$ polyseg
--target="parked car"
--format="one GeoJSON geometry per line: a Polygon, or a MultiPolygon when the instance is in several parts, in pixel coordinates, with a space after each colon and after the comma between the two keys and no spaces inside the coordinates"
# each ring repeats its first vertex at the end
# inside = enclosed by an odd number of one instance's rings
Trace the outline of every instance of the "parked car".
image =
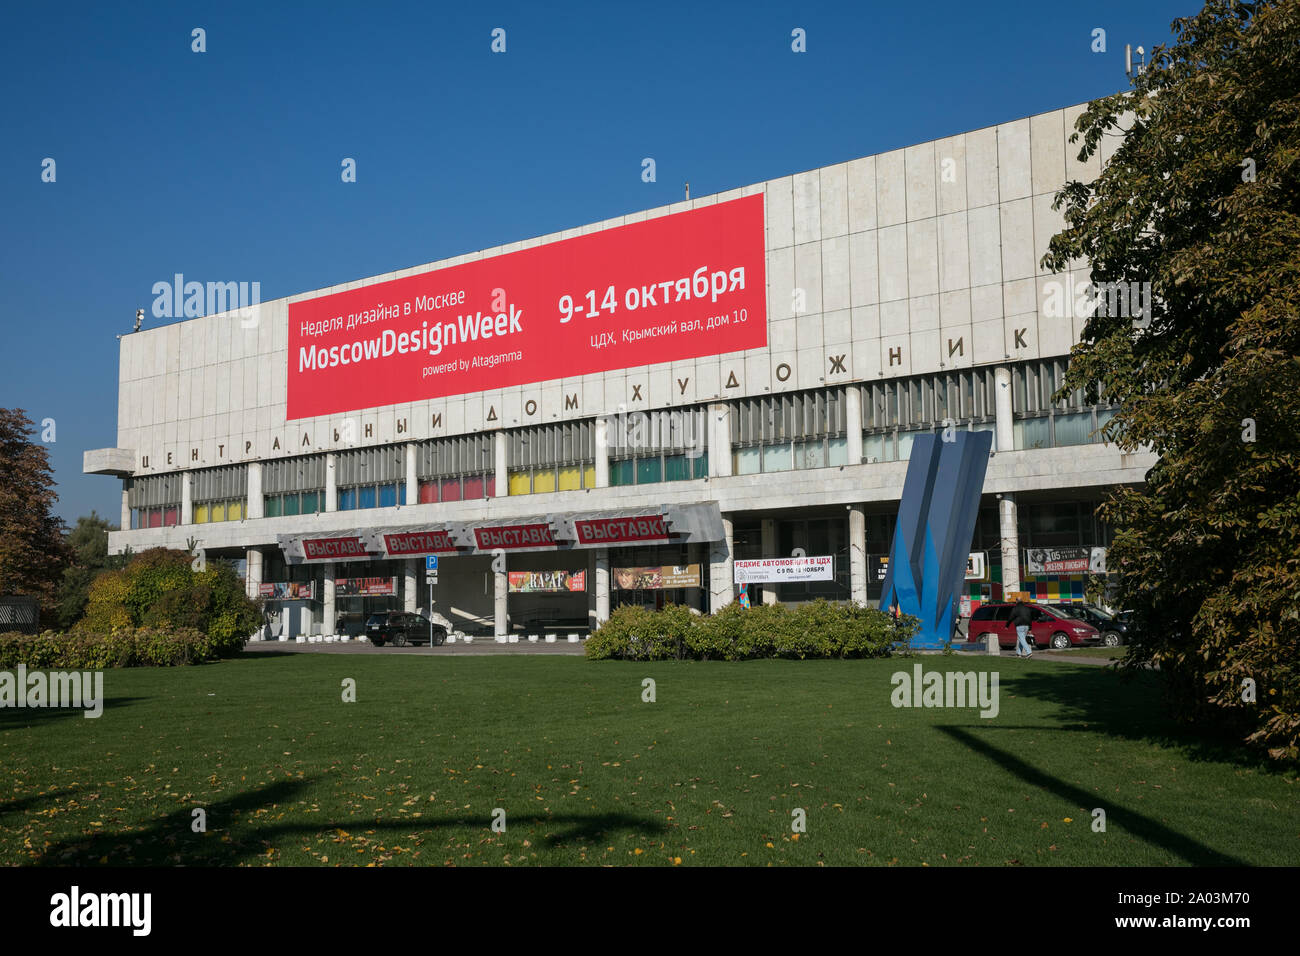
{"type": "MultiPolygon", "coordinates": [[[[1048,647],[1062,649],[1073,646],[1101,642],[1101,634],[1095,627],[1079,619],[1042,605],[1030,604],[1033,614],[1028,641],[1032,647],[1048,647]]],[[[985,642],[990,635],[996,637],[1000,648],[1014,648],[1017,640],[1016,630],[1009,625],[1009,617],[1013,604],[982,604],[971,616],[967,638],[968,643],[985,642]]]]}
{"type": "Polygon", "coordinates": [[[1054,603],[1046,606],[1077,618],[1095,627],[1101,634],[1101,643],[1105,646],[1112,647],[1127,643],[1131,625],[1126,621],[1091,604],[1054,603]]]}
{"type": "Polygon", "coordinates": [[[390,643],[397,646],[429,644],[431,632],[434,645],[442,645],[446,638],[446,629],[436,623],[431,626],[428,619],[414,613],[390,611],[374,613],[366,620],[366,636],[373,645],[380,647],[390,643]]]}

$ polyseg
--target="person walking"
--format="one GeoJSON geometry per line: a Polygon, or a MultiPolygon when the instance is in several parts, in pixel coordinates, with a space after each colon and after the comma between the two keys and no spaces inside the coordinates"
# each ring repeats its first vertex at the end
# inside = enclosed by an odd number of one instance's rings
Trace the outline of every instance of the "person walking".
{"type": "Polygon", "coordinates": [[[1028,642],[1027,638],[1033,618],[1032,608],[1024,602],[1023,598],[1017,598],[1016,603],[1009,615],[1009,624],[1015,628],[1017,635],[1016,656],[1027,658],[1032,657],[1032,647],[1028,642]]]}

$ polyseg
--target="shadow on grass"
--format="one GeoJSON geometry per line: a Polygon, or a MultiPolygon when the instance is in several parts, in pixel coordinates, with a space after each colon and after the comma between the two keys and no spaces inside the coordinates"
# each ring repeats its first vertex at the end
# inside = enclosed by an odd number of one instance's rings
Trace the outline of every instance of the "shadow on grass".
{"type": "Polygon", "coordinates": [[[1057,704],[1062,708],[1059,729],[1097,732],[1120,738],[1138,740],[1181,749],[1192,761],[1224,763],[1271,772],[1283,772],[1289,769],[1269,759],[1259,750],[1248,746],[1224,724],[1181,725],[1167,714],[1163,698],[1163,686],[1158,674],[1084,665],[1073,667],[1053,662],[1053,668],[1015,673],[1002,669],[1002,691],[1057,704]]]}
{"type": "MultiPolygon", "coordinates": [[[[84,718],[87,708],[83,707],[30,707],[18,708],[4,707],[0,708],[0,730],[7,730],[70,718],[87,721],[87,727],[94,727],[94,721],[103,718],[84,718]]],[[[116,708],[129,706],[146,698],[126,696],[106,697],[103,702],[104,715],[116,708]]]]}
{"type": "MultiPolygon", "coordinates": [[[[993,746],[960,727],[945,725],[936,728],[973,752],[983,756],[1026,783],[1058,796],[1080,807],[1091,807],[1107,803],[1094,792],[1068,784],[1039,770],[1008,751],[993,746]]],[[[1173,853],[1191,865],[1216,866],[1246,866],[1246,861],[1220,852],[1126,806],[1114,814],[1122,818],[1124,830],[1147,843],[1173,853]]],[[[988,729],[999,730],[1005,728],[995,727],[988,729]]]]}
{"type": "MultiPolygon", "coordinates": [[[[202,834],[192,832],[193,806],[170,812],[141,829],[127,832],[104,832],[51,844],[30,863],[39,866],[95,865],[186,866],[225,866],[276,861],[267,855],[267,850],[285,851],[295,840],[340,830],[395,836],[449,829],[478,829],[463,816],[412,820],[366,820],[350,817],[343,821],[314,820],[309,823],[262,822],[245,815],[287,804],[299,798],[313,782],[301,780],[272,783],[205,807],[209,832],[202,834]]],[[[652,818],[620,813],[606,813],[587,816],[577,814],[511,818],[513,828],[530,823],[564,828],[544,838],[553,850],[574,841],[597,842],[622,831],[662,837],[668,827],[652,818]]],[[[16,804],[2,809],[21,810],[16,804]]]]}

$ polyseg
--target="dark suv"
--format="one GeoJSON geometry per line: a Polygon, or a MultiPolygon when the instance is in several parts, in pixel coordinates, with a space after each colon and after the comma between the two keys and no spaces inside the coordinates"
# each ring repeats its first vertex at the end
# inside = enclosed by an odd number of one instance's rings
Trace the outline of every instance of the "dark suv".
{"type": "MultiPolygon", "coordinates": [[[[390,643],[397,647],[430,643],[431,626],[429,620],[415,613],[391,611],[374,613],[366,620],[365,635],[374,646],[381,647],[390,643]]],[[[446,630],[438,624],[432,624],[432,640],[435,645],[443,644],[446,637],[446,630]]]]}
{"type": "Polygon", "coordinates": [[[1130,627],[1129,623],[1118,618],[1091,604],[1055,603],[1047,606],[1077,618],[1095,627],[1101,634],[1101,643],[1105,646],[1112,647],[1127,643],[1130,627]]]}
{"type": "MultiPolygon", "coordinates": [[[[1026,602],[1030,606],[1033,618],[1027,639],[1032,647],[1048,646],[1058,650],[1081,644],[1098,642],[1102,638],[1095,627],[1077,618],[1044,606],[1026,602]]],[[[1014,605],[1003,603],[993,604],[982,604],[971,617],[968,629],[967,643],[983,642],[990,637],[996,637],[1001,648],[1014,648],[1016,644],[1016,632],[1009,622],[1010,613],[1014,605]]]]}

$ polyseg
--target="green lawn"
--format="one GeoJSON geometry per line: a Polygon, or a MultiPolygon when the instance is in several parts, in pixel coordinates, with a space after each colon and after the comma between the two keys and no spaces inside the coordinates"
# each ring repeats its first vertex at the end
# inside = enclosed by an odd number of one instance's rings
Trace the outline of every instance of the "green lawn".
{"type": "Polygon", "coordinates": [[[105,713],[96,721],[68,711],[0,710],[0,863],[369,864],[861,864],[1292,864],[1300,855],[1300,811],[1295,774],[1265,767],[1236,747],[1183,738],[1161,717],[1153,674],[1129,681],[1109,668],[1045,661],[932,656],[878,661],[637,664],[558,657],[453,657],[261,653],[218,664],[178,669],[108,671],[105,713]],[[1000,714],[983,720],[974,709],[894,709],[890,675],[919,663],[927,670],[999,668],[1000,714]],[[191,811],[206,808],[208,832],[191,832],[191,811]],[[341,702],[342,679],[356,679],[358,702],[341,702]],[[657,702],[641,702],[643,677],[657,681],[657,702]],[[790,832],[794,809],[806,811],[807,833],[790,832]],[[1106,809],[1107,832],[1093,832],[1091,810],[1106,809]],[[506,811],[505,833],[489,828],[494,807],[506,811]]]}

